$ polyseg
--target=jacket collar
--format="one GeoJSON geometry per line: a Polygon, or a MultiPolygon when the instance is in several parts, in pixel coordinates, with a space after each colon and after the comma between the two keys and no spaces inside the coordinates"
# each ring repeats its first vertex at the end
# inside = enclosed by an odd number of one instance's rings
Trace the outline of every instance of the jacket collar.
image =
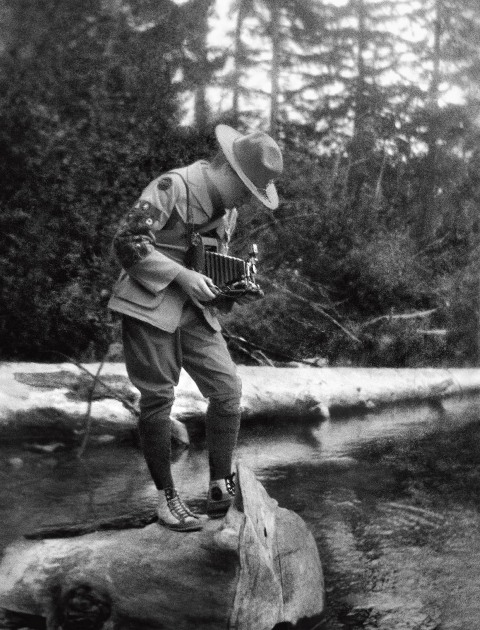
{"type": "Polygon", "coordinates": [[[207,164],[204,160],[193,163],[193,164],[185,168],[186,180],[190,189],[191,194],[195,197],[208,218],[212,217],[214,210],[209,192],[204,170],[207,164]]]}

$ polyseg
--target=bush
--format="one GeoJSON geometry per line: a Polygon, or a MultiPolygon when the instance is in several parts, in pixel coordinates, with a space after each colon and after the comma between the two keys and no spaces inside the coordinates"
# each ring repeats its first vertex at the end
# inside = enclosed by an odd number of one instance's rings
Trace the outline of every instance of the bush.
{"type": "Polygon", "coordinates": [[[12,44],[21,48],[26,40],[30,46],[10,65],[10,55],[1,57],[0,78],[3,96],[0,100],[0,147],[0,172],[3,180],[0,195],[0,261],[2,277],[0,327],[0,356],[4,359],[51,360],[54,352],[65,352],[78,359],[100,357],[111,341],[111,330],[116,330],[104,305],[119,269],[110,255],[111,239],[118,223],[148,181],[173,165],[172,160],[183,156],[187,161],[199,134],[179,132],[177,125],[177,95],[170,81],[168,60],[178,49],[183,37],[175,23],[168,19],[145,33],[129,28],[125,13],[104,13],[98,2],[68,0],[49,14],[49,5],[21,3],[11,14],[20,24],[21,41],[12,44]]]}
{"type": "MultiPolygon", "coordinates": [[[[459,285],[455,277],[464,261],[457,244],[420,252],[406,213],[402,216],[393,205],[395,200],[383,199],[379,204],[366,190],[354,208],[332,176],[333,160],[325,158],[307,159],[298,154],[286,156],[288,178],[280,182],[281,206],[273,213],[255,204],[240,214],[235,254],[246,253],[246,245],[252,232],[260,247],[260,269],[267,292],[265,300],[234,311],[227,319],[229,329],[271,352],[277,359],[280,353],[296,357],[324,356],[335,365],[409,366],[444,365],[451,361],[468,360],[476,323],[472,289],[461,289],[462,297],[452,298],[459,307],[463,303],[463,320],[470,330],[464,342],[460,342],[460,334],[444,335],[443,330],[451,329],[453,313],[447,306],[450,289],[444,285],[447,277],[452,286],[459,285]],[[432,316],[407,319],[387,318],[392,315],[433,310],[432,316]],[[381,318],[372,326],[369,321],[381,318]]],[[[346,175],[340,166],[336,176],[339,181],[346,175]]]]}
{"type": "Polygon", "coordinates": [[[432,298],[431,286],[427,282],[432,279],[418,263],[415,246],[406,230],[397,230],[389,233],[379,230],[367,239],[362,240],[358,239],[356,244],[338,264],[338,283],[344,287],[344,296],[351,308],[361,315],[370,316],[374,314],[420,308],[427,308],[431,306],[432,298]]]}

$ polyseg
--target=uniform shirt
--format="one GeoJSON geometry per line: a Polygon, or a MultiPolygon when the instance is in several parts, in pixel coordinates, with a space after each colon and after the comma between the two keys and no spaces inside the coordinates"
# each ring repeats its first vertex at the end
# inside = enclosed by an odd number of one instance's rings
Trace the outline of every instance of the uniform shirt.
{"type": "Polygon", "coordinates": [[[114,251],[124,270],[134,272],[136,281],[143,282],[133,267],[144,259],[159,254],[166,254],[178,262],[183,263],[184,256],[189,247],[185,226],[190,219],[201,233],[207,229],[214,232],[218,242],[218,251],[224,254],[228,253],[228,245],[236,223],[237,209],[228,209],[212,223],[214,211],[204,172],[209,163],[203,161],[199,161],[183,169],[174,170],[155,179],[145,188],[116,235],[114,241],[114,251]],[[185,185],[185,181],[188,187],[188,195],[185,185]]]}
{"type": "MultiPolygon", "coordinates": [[[[179,285],[172,282],[185,265],[185,257],[190,245],[188,241],[186,225],[188,221],[187,204],[187,190],[184,179],[188,187],[188,203],[192,221],[202,230],[202,226],[209,231],[213,230],[221,253],[227,253],[229,243],[237,218],[237,209],[226,210],[219,216],[215,218],[211,195],[205,173],[207,162],[199,161],[187,167],[174,170],[155,179],[145,188],[121,225],[114,238],[114,250],[123,270],[114,288],[109,305],[113,310],[141,319],[167,331],[173,331],[178,324],[179,312],[187,297],[179,285]]],[[[210,308],[206,307],[204,311],[205,318],[216,330],[219,326],[210,308]]]]}

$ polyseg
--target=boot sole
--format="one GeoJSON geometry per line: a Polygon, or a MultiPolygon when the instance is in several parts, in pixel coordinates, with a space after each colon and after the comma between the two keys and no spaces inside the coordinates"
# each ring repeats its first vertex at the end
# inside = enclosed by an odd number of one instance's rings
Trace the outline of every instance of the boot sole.
{"type": "Polygon", "coordinates": [[[222,518],[227,514],[228,510],[220,512],[209,512],[208,514],[209,518],[213,520],[222,518]]]}
{"type": "Polygon", "coordinates": [[[169,524],[159,518],[158,523],[162,526],[172,531],[183,532],[198,531],[203,529],[203,525],[202,523],[187,525],[175,525],[169,524]]]}

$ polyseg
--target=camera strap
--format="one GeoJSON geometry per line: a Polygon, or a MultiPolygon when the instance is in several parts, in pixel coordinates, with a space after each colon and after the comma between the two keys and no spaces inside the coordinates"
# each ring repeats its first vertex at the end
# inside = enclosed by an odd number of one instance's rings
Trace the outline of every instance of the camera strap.
{"type": "Polygon", "coordinates": [[[190,203],[190,192],[189,187],[184,177],[179,173],[175,171],[169,171],[168,174],[173,174],[178,176],[182,181],[185,187],[186,191],[186,201],[187,209],[186,224],[187,240],[190,246],[194,246],[197,245],[201,237],[196,229],[193,219],[192,211],[190,203]]]}

